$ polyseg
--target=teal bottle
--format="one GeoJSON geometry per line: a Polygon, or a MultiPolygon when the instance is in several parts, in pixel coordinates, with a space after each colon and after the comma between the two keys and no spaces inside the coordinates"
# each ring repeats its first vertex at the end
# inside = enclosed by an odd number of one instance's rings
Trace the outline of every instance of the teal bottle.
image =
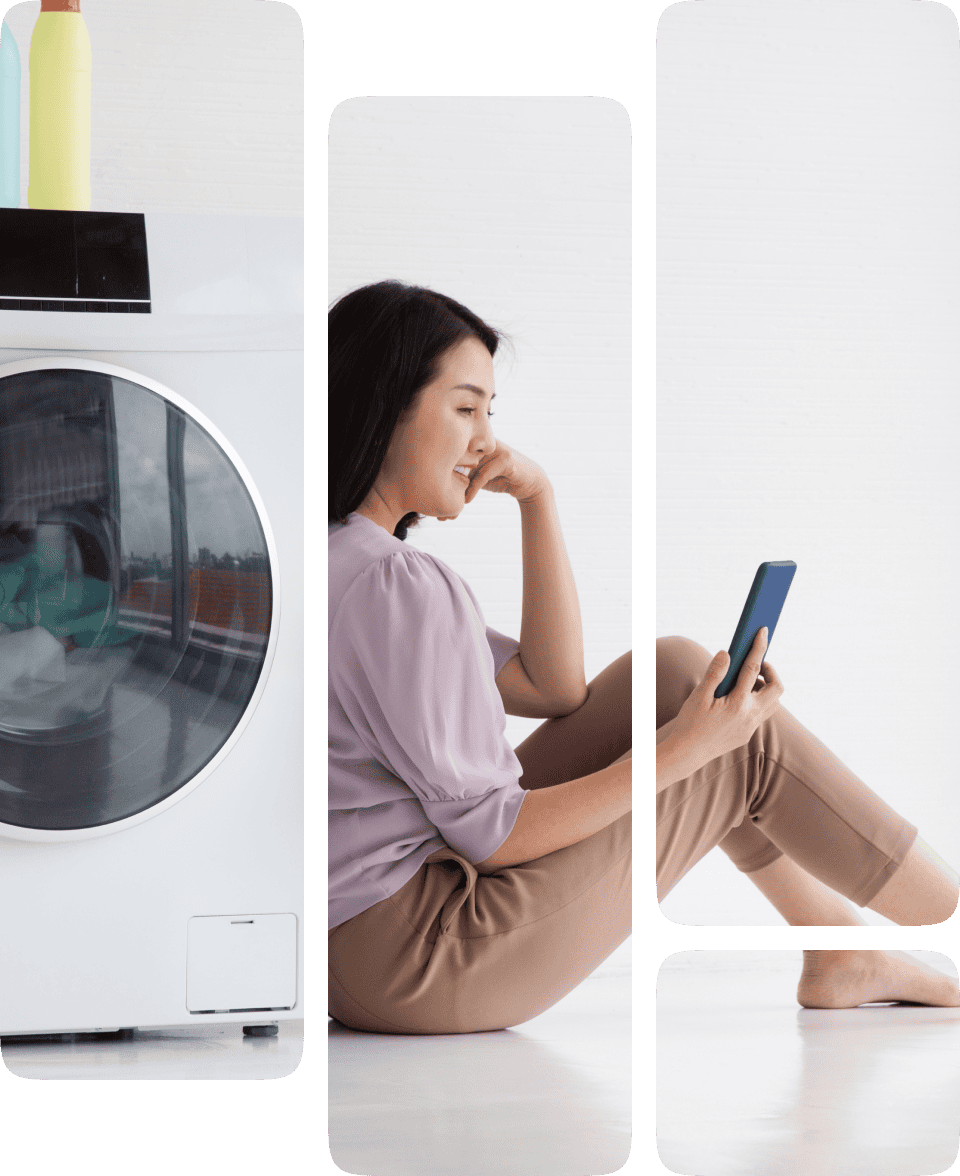
{"type": "Polygon", "coordinates": [[[19,51],[9,27],[5,21],[0,26],[0,207],[18,208],[20,204],[20,102],[21,68],[19,51]]]}

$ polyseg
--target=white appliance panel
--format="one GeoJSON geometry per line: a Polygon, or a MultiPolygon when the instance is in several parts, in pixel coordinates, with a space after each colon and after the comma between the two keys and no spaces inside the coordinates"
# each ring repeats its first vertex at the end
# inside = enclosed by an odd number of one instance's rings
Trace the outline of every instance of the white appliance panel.
{"type": "Polygon", "coordinates": [[[69,368],[69,355],[126,369],[163,385],[203,415],[226,441],[249,477],[271,536],[278,607],[271,662],[237,739],[196,787],[134,824],[79,840],[43,841],[0,836],[0,888],[8,897],[0,913],[0,1033],[7,1035],[182,1025],[200,1021],[251,1022],[245,1013],[190,1013],[185,1006],[189,928],[251,912],[281,913],[285,922],[278,958],[294,954],[295,994],[293,1006],[258,1015],[259,1022],[303,1016],[303,705],[303,657],[302,318],[293,312],[302,291],[302,224],[256,225],[256,218],[235,218],[208,234],[210,218],[190,218],[192,236],[212,242],[205,258],[172,289],[178,261],[168,243],[185,225],[147,216],[155,316],[3,312],[4,340],[22,345],[0,349],[0,364],[50,356],[69,368]],[[217,262],[216,241],[229,258],[217,262]],[[167,235],[162,257],[152,250],[167,235]]]}

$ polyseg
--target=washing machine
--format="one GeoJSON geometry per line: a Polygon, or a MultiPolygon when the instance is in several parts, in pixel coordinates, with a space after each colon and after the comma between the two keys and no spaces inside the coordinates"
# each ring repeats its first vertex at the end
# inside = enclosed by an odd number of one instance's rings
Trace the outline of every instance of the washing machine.
{"type": "Polygon", "coordinates": [[[303,1017],[303,749],[302,221],[298,219],[0,209],[0,1035],[87,1033],[232,1022],[252,1033],[273,1033],[280,1020],[303,1017]]]}

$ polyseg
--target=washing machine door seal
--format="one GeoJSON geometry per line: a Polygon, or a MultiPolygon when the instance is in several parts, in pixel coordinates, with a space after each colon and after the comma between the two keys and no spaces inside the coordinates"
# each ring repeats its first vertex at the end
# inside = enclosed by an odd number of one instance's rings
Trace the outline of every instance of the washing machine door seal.
{"type": "Polygon", "coordinates": [[[82,357],[61,354],[0,365],[0,837],[39,841],[80,840],[117,832],[163,812],[201,784],[234,748],[264,691],[276,645],[280,615],[277,550],[264,505],[242,461],[215,425],[178,393],[132,370],[82,357]]]}

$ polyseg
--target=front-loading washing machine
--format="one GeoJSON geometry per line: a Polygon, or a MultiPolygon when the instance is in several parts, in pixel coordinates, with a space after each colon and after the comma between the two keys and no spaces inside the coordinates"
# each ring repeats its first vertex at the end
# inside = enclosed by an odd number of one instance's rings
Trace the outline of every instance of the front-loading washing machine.
{"type": "Polygon", "coordinates": [[[13,1036],[236,1022],[257,1033],[303,1014],[303,762],[302,223],[299,219],[0,210],[0,1034],[13,1036]]]}

